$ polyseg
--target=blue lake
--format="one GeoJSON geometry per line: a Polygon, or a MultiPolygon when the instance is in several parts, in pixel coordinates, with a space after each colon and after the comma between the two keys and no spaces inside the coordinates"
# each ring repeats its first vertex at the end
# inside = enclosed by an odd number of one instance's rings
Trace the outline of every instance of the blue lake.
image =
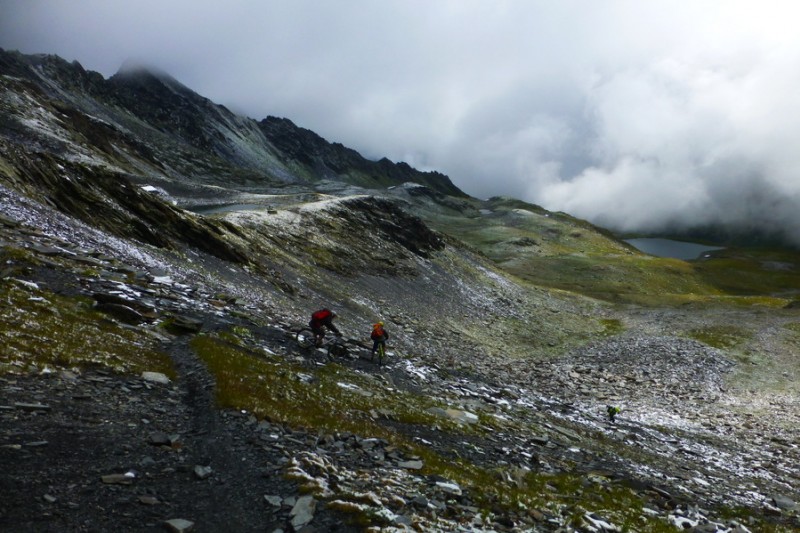
{"type": "Polygon", "coordinates": [[[668,257],[686,260],[696,259],[704,253],[709,251],[723,249],[722,247],[686,242],[660,238],[638,238],[624,241],[645,253],[660,257],[668,257]]]}

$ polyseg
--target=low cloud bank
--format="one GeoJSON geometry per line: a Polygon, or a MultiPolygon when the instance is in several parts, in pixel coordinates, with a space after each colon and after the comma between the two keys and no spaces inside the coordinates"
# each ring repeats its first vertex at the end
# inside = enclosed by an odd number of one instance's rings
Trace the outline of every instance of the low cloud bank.
{"type": "MultiPolygon", "coordinates": [[[[757,233],[774,236],[800,246],[800,153],[795,146],[800,134],[800,106],[791,95],[800,82],[800,71],[791,65],[799,64],[800,54],[781,50],[742,62],[738,58],[726,64],[682,63],[671,58],[642,68],[625,70],[598,77],[573,101],[580,114],[541,114],[505,136],[482,139],[487,155],[481,166],[488,176],[511,175],[506,191],[553,210],[561,210],[618,231],[640,232],[679,231],[704,226],[722,226],[734,233],[757,233]]],[[[489,194],[494,183],[477,178],[466,185],[480,194],[489,194]]]]}
{"type": "Polygon", "coordinates": [[[404,161],[419,169],[447,173],[458,187],[475,196],[511,195],[618,230],[646,231],[714,224],[781,235],[799,244],[800,151],[794,146],[800,135],[800,104],[795,93],[800,81],[800,34],[796,27],[800,6],[780,0],[729,0],[722,10],[717,2],[539,1],[474,2],[380,1],[352,0],[327,4],[309,0],[211,3],[190,0],[129,2],[34,0],[8,3],[0,20],[0,46],[30,53],[55,53],[109,76],[130,56],[157,66],[196,92],[250,117],[281,116],[370,157],[404,161]]]}

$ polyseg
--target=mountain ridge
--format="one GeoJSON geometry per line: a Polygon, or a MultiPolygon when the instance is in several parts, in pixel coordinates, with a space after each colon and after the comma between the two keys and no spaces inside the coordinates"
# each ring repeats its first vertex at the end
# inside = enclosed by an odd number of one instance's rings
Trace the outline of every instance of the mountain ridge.
{"type": "MultiPolygon", "coordinates": [[[[296,126],[287,119],[266,118],[260,122],[237,115],[201,96],[171,77],[139,67],[120,71],[106,80],[100,74],[86,70],[76,61],[71,63],[52,55],[28,56],[0,50],[0,65],[4,71],[33,82],[44,81],[43,88],[52,90],[51,96],[65,96],[53,82],[64,83],[64,87],[77,89],[86,93],[69,101],[77,110],[91,116],[92,112],[102,112],[101,119],[113,124],[115,119],[122,121],[118,130],[123,135],[127,128],[137,126],[130,123],[130,117],[119,117],[113,110],[121,109],[162,133],[173,134],[201,161],[209,150],[215,156],[204,167],[219,165],[244,168],[259,177],[262,187],[270,183],[301,180],[313,182],[333,176],[342,181],[355,180],[358,184],[397,185],[404,181],[416,181],[448,194],[465,195],[452,184],[448,177],[436,172],[419,172],[404,164],[396,164],[384,159],[375,163],[365,159],[356,152],[336,143],[332,144],[310,131],[296,126]],[[298,149],[281,156],[272,141],[282,141],[286,148],[298,143],[298,149]],[[288,170],[281,160],[294,164],[288,170]],[[297,154],[306,154],[306,159],[296,159],[297,154]],[[49,74],[53,80],[45,80],[49,74]]],[[[169,162],[170,151],[168,147],[160,156],[169,162]]],[[[180,166],[193,167],[185,162],[180,166]]]]}

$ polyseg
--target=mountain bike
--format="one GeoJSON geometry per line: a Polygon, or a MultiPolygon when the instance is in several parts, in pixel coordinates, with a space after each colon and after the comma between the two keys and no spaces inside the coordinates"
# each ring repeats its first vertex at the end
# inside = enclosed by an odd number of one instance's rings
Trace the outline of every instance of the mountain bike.
{"type": "Polygon", "coordinates": [[[328,361],[332,361],[336,359],[348,355],[348,351],[345,340],[338,336],[324,336],[320,346],[316,346],[316,337],[312,329],[308,327],[304,327],[299,330],[295,336],[298,346],[304,351],[317,354],[322,353],[326,355],[328,361]]]}
{"type": "Polygon", "coordinates": [[[372,352],[371,359],[373,362],[376,354],[377,354],[378,358],[378,367],[382,366],[385,356],[385,343],[381,341],[378,345],[376,352],[372,352]]]}

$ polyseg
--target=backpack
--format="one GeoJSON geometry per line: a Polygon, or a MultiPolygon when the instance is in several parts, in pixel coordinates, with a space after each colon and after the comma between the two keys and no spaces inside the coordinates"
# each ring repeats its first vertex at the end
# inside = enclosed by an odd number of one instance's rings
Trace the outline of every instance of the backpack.
{"type": "Polygon", "coordinates": [[[312,320],[318,323],[322,322],[329,318],[333,314],[329,309],[325,308],[317,311],[312,314],[312,320]]]}
{"type": "Polygon", "coordinates": [[[381,326],[377,324],[373,326],[373,329],[371,335],[371,339],[376,340],[381,339],[386,335],[384,330],[382,326],[381,326]]]}

